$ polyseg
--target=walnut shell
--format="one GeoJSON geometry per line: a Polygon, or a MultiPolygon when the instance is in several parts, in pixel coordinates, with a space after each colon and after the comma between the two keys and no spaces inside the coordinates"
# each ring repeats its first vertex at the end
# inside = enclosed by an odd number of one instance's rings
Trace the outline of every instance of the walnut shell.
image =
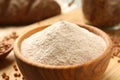
{"type": "Polygon", "coordinates": [[[120,0],[84,0],[82,1],[83,3],[83,12],[85,16],[86,19],[93,25],[99,27],[111,27],[118,24],[120,21],[120,0]]]}
{"type": "Polygon", "coordinates": [[[61,13],[61,10],[59,5],[53,0],[0,0],[0,25],[23,25],[32,23],[38,21],[54,16],[61,13]]]}

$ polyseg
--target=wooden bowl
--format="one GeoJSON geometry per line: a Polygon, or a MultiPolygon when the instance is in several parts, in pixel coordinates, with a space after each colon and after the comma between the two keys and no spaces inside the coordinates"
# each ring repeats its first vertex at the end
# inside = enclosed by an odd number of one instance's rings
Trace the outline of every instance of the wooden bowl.
{"type": "Polygon", "coordinates": [[[96,58],[84,63],[85,64],[80,64],[65,66],[54,66],[42,64],[34,62],[31,61],[24,57],[21,52],[20,45],[21,47],[21,42],[26,38],[37,32],[42,30],[48,26],[49,25],[45,26],[42,26],[31,30],[20,36],[16,41],[14,45],[14,51],[16,60],[19,68],[21,72],[26,79],[27,80],[100,80],[107,67],[111,57],[112,44],[111,40],[108,35],[99,29],[88,25],[82,24],[78,24],[82,27],[85,28],[94,33],[102,37],[105,41],[107,45],[107,48],[102,55],[96,58]]]}

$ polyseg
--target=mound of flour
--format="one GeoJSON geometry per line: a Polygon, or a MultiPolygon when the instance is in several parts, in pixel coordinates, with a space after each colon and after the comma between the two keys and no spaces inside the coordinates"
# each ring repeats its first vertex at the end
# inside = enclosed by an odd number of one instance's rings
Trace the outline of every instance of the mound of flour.
{"type": "Polygon", "coordinates": [[[65,21],[61,21],[57,22],[47,28],[32,35],[23,41],[21,47],[21,51],[25,57],[33,61],[38,62],[43,64],[52,65],[69,65],[78,64],[82,64],[85,62],[95,58],[99,56],[104,52],[106,48],[106,44],[104,40],[99,36],[85,29],[80,27],[77,25],[76,24],[65,21]]]}

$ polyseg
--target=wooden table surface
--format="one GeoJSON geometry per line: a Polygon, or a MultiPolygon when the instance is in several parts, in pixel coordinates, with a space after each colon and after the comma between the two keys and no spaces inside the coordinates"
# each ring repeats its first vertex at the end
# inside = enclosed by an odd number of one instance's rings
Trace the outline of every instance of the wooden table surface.
{"type": "MultiPolygon", "coordinates": [[[[60,20],[65,20],[77,23],[85,23],[86,21],[83,16],[83,14],[81,10],[82,9],[77,9],[69,13],[58,15],[60,16],[57,16],[44,20],[40,22],[35,23],[30,25],[22,26],[14,26],[4,27],[4,29],[1,25],[0,30],[0,39],[2,39],[5,35],[9,35],[10,33],[14,31],[18,33],[19,35],[33,28],[38,27],[42,25],[52,24],[53,23],[60,20]]],[[[9,80],[22,80],[22,76],[20,77],[14,77],[14,73],[19,73],[19,71],[17,72],[13,69],[13,65],[16,64],[13,52],[11,52],[7,57],[6,59],[2,60],[0,60],[0,80],[4,80],[1,76],[4,71],[8,76],[9,74],[10,78],[9,80]]],[[[120,58],[114,57],[113,59],[112,57],[109,65],[106,71],[103,76],[103,79],[101,80],[120,80],[120,63],[119,63],[116,61],[120,58]]],[[[115,34],[120,34],[120,32],[118,29],[118,33],[116,32],[117,33],[115,34]]]]}

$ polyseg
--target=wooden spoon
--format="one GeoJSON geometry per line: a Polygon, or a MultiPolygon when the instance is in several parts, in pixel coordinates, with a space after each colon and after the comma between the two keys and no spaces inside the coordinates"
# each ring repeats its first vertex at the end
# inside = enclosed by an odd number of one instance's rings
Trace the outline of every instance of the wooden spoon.
{"type": "Polygon", "coordinates": [[[2,53],[0,53],[0,59],[3,59],[11,52],[13,48],[13,44],[10,44],[7,50],[6,50],[2,53]]]}
{"type": "Polygon", "coordinates": [[[14,40],[18,37],[14,31],[12,34],[7,37],[3,37],[5,38],[0,42],[0,59],[3,59],[12,51],[14,42],[16,41],[14,40]]]}

